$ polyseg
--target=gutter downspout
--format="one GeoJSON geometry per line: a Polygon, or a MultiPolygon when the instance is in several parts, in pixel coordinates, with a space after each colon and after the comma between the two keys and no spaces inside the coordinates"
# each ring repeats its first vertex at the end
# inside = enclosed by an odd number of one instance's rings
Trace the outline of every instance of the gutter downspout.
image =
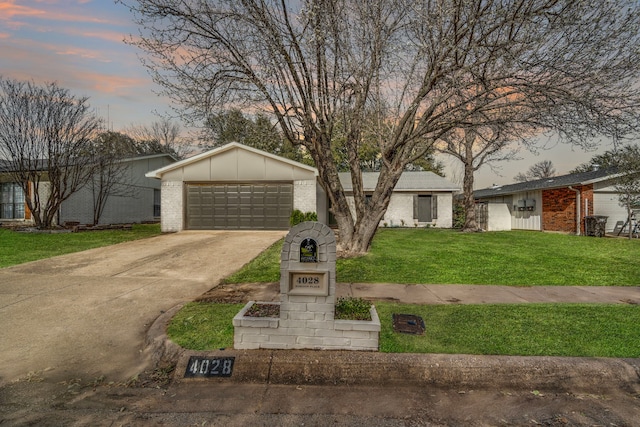
{"type": "Polygon", "coordinates": [[[568,188],[576,193],[576,235],[581,235],[581,191],[572,187],[573,186],[568,186],[568,188]]]}

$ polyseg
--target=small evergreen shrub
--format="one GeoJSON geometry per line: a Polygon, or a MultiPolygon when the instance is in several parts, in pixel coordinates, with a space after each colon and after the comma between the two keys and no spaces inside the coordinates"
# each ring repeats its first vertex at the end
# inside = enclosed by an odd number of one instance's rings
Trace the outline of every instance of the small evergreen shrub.
{"type": "Polygon", "coordinates": [[[302,222],[309,221],[317,221],[317,212],[308,212],[304,213],[297,209],[292,211],[290,218],[290,226],[294,226],[302,222]]]}

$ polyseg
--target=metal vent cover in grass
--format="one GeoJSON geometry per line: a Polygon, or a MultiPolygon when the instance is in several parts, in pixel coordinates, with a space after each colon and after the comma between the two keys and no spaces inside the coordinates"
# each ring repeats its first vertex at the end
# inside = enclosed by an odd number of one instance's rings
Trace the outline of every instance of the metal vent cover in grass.
{"type": "Polygon", "coordinates": [[[420,317],[415,315],[407,314],[397,314],[393,313],[393,328],[395,332],[418,335],[423,335],[425,331],[425,327],[424,320],[420,317]]]}

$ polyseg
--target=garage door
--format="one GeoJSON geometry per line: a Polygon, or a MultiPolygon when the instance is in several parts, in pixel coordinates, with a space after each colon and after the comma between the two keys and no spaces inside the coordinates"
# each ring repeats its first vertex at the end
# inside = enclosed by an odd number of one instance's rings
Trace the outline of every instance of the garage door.
{"type": "Polygon", "coordinates": [[[293,207],[293,185],[285,183],[267,184],[188,184],[187,189],[187,219],[186,228],[194,230],[223,229],[287,229],[289,225],[289,220],[293,207]]]}

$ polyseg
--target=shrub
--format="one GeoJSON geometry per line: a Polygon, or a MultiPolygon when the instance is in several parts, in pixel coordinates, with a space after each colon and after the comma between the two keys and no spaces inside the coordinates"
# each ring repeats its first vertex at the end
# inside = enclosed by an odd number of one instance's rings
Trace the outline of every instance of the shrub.
{"type": "Polygon", "coordinates": [[[317,212],[308,212],[304,213],[297,209],[292,211],[290,218],[290,226],[294,226],[302,222],[309,221],[317,221],[317,212]]]}

